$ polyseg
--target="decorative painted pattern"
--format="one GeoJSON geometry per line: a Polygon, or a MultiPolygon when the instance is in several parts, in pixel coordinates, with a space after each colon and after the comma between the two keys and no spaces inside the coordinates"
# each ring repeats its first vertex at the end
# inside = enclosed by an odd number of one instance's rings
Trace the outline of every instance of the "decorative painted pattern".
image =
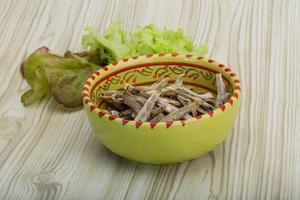
{"type": "MultiPolygon", "coordinates": [[[[142,82],[137,79],[147,77],[151,80],[158,80],[162,78],[172,77],[176,77],[180,74],[185,74],[188,79],[194,82],[209,82],[205,85],[209,85],[211,87],[200,87],[210,91],[215,87],[215,78],[214,74],[218,72],[208,68],[204,66],[184,63],[165,62],[163,63],[156,63],[145,65],[146,64],[135,65],[130,67],[108,75],[101,79],[96,82],[92,88],[91,99],[94,101],[106,92],[112,88],[117,89],[121,88],[123,84],[129,83],[133,85],[142,82]]],[[[227,90],[232,91],[228,80],[224,76],[225,83],[227,90]]]]}
{"type": "MultiPolygon", "coordinates": [[[[213,88],[215,87],[215,75],[213,75],[219,71],[200,65],[193,64],[186,62],[187,63],[179,62],[169,62],[149,63],[134,65],[119,70],[100,78],[98,81],[97,78],[101,74],[101,70],[108,71],[110,67],[114,67],[123,62],[128,62],[129,59],[136,60],[142,57],[147,59],[156,56],[160,57],[167,56],[177,57],[182,55],[176,54],[159,54],[155,55],[136,56],[131,58],[127,58],[104,67],[93,74],[91,76],[85,83],[83,87],[82,94],[84,101],[89,107],[91,112],[94,111],[98,112],[98,116],[102,117],[106,116],[110,121],[115,121],[118,117],[114,115],[111,115],[99,109],[94,102],[99,96],[104,94],[104,92],[113,89],[120,89],[124,84],[129,83],[133,85],[148,85],[162,78],[171,77],[176,77],[180,74],[184,73],[190,82],[185,80],[185,83],[204,89],[208,91],[215,92],[213,88]],[[148,77],[148,81],[140,82],[139,77],[148,77]],[[209,86],[202,85],[194,82],[200,82],[206,81],[209,86]]],[[[220,111],[225,112],[227,107],[234,105],[234,102],[239,98],[239,94],[241,89],[240,85],[240,81],[235,73],[228,67],[222,64],[217,64],[223,71],[221,72],[225,81],[225,84],[228,90],[232,91],[232,96],[226,103],[218,108],[203,115],[196,116],[195,118],[184,120],[180,120],[181,125],[184,126],[190,121],[194,119],[199,120],[203,119],[205,116],[214,117],[215,111],[219,109],[220,111]],[[228,77],[224,76],[225,74],[229,75],[228,77]],[[230,77],[230,79],[226,78],[230,77]]],[[[144,122],[119,119],[123,126],[133,122],[136,128],[146,125],[153,129],[160,123],[165,123],[165,127],[169,128],[176,122],[172,120],[165,122],[144,122]]],[[[206,60],[208,64],[214,63],[215,61],[211,59],[206,60]]],[[[205,61],[205,57],[197,57],[197,60],[205,61]]],[[[194,56],[190,54],[188,54],[183,57],[190,58],[194,56]]]]}

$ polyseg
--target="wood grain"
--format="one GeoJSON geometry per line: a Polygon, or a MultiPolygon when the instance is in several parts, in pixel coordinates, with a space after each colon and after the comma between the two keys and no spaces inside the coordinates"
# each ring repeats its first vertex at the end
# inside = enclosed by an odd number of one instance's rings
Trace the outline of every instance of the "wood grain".
{"type": "Polygon", "coordinates": [[[130,0],[115,0],[111,1],[57,0],[10,0],[0,2],[0,199],[233,199],[300,199],[300,119],[299,115],[300,85],[300,0],[211,0],[168,0],[164,1],[130,0]],[[161,166],[144,165],[118,157],[107,150],[95,137],[82,111],[69,110],[59,105],[52,98],[46,98],[37,104],[24,108],[20,102],[20,96],[28,87],[18,71],[22,60],[38,47],[45,45],[59,53],[63,53],[67,49],[80,50],[83,28],[88,24],[96,27],[102,32],[116,19],[123,19],[125,28],[131,30],[138,26],[153,22],[161,27],[184,28],[186,34],[193,38],[196,43],[207,43],[210,48],[209,56],[217,60],[230,65],[240,76],[243,88],[242,101],[240,112],[230,136],[213,151],[197,159],[177,165],[161,166]]]}

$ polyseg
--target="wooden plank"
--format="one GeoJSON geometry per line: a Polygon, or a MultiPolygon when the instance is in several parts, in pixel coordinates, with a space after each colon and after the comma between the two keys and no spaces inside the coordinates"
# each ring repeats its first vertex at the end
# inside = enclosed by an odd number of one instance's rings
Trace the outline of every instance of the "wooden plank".
{"type": "Polygon", "coordinates": [[[199,0],[176,1],[142,0],[89,1],[71,0],[58,1],[13,0],[0,2],[0,171],[0,199],[299,199],[300,171],[300,120],[298,104],[300,97],[300,70],[299,66],[300,60],[300,2],[296,0],[211,1],[199,0]],[[95,138],[82,110],[73,111],[62,107],[49,97],[34,105],[24,108],[20,102],[20,96],[27,89],[27,85],[19,73],[19,67],[22,60],[39,46],[45,45],[62,54],[66,49],[81,50],[81,37],[87,24],[97,27],[102,33],[116,19],[123,19],[125,28],[132,30],[137,26],[153,22],[161,27],[184,28],[186,34],[193,38],[198,44],[206,43],[210,46],[209,56],[231,66],[241,77],[243,89],[241,109],[232,132],[225,141],[211,152],[197,159],[177,165],[161,166],[153,166],[141,164],[124,159],[111,153],[95,138]]]}

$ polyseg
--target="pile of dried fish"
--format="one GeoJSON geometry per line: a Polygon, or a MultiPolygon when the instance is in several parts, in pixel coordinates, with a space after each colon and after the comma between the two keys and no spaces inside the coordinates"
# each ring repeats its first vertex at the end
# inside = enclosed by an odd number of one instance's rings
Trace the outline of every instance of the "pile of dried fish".
{"type": "Polygon", "coordinates": [[[174,84],[168,85],[169,79],[164,79],[155,83],[150,86],[134,86],[127,84],[123,91],[108,91],[105,95],[101,96],[101,100],[107,104],[107,110],[103,110],[112,115],[126,119],[144,122],[165,122],[171,120],[176,120],[187,119],[204,114],[224,104],[230,97],[230,93],[226,93],[225,86],[221,74],[216,74],[217,97],[208,92],[201,94],[192,91],[190,86],[183,85],[184,74],[180,74],[174,84]]]}

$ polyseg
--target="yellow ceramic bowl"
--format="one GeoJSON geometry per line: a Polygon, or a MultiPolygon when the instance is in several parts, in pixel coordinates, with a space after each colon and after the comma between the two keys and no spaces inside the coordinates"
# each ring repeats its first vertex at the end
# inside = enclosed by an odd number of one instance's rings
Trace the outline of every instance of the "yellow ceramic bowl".
{"type": "Polygon", "coordinates": [[[239,107],[240,87],[240,81],[236,75],[230,68],[218,63],[211,59],[206,59],[202,57],[196,57],[192,55],[166,54],[157,54],[128,58],[112,64],[100,69],[91,76],[86,82],[83,88],[83,94],[84,108],[89,121],[96,135],[103,144],[113,152],[127,158],[145,163],[156,164],[162,164],[182,162],[194,158],[211,150],[224,139],[233,125],[234,120],[239,107]],[[102,112],[95,104],[99,96],[110,90],[116,90],[124,87],[126,83],[134,85],[147,85],[157,81],[167,76],[172,80],[176,80],[177,76],[182,73],[186,74],[184,84],[191,85],[197,88],[214,93],[216,93],[215,78],[215,73],[222,73],[225,84],[228,90],[232,92],[232,97],[222,106],[205,115],[182,121],[152,123],[146,122],[142,123],[134,121],[128,121],[102,112]]]}

